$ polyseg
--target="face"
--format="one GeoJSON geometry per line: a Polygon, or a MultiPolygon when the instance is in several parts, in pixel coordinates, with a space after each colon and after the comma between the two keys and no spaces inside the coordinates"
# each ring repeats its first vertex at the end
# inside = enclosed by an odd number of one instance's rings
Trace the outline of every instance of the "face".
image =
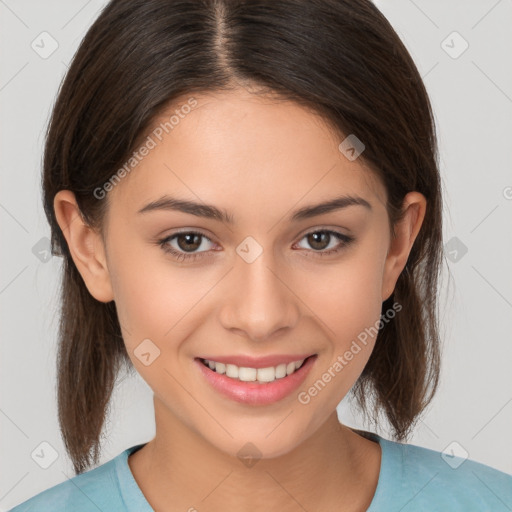
{"type": "MultiPolygon", "coordinates": [[[[115,301],[126,347],[134,366],[153,391],[161,417],[178,422],[220,450],[235,456],[243,444],[250,441],[268,458],[287,453],[319,429],[357,380],[373,349],[383,301],[389,297],[412,244],[410,236],[393,250],[386,210],[386,190],[359,158],[351,161],[337,148],[343,139],[334,133],[320,117],[294,103],[272,101],[242,91],[193,96],[198,103],[169,130],[158,137],[149,133],[156,144],[140,162],[108,192],[108,212],[105,222],[105,276],[115,301]],[[339,208],[311,211],[307,209],[346,196],[357,201],[339,208]],[[228,377],[206,367],[204,359],[227,364],[228,377]],[[179,209],[170,199],[197,203],[202,207],[179,209]],[[294,360],[305,362],[290,375],[282,376],[294,360]],[[234,376],[241,366],[240,379],[276,380],[266,383],[241,381],[234,376]],[[204,205],[219,209],[218,215],[204,205]]],[[[99,285],[84,271],[89,290],[94,294],[99,285]]],[[[173,105],[154,125],[168,119],[177,107],[173,105]]]]}

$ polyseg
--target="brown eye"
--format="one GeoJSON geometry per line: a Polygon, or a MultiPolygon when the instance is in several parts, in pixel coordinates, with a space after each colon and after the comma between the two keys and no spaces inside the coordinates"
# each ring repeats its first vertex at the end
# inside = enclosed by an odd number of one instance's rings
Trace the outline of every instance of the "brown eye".
{"type": "Polygon", "coordinates": [[[210,239],[203,234],[198,232],[180,232],[167,237],[158,241],[159,244],[165,252],[169,253],[175,258],[181,261],[183,260],[199,258],[209,254],[208,246],[204,247],[204,241],[212,243],[210,239]],[[201,247],[205,250],[196,251],[201,247]],[[172,241],[177,244],[173,246],[172,241]]]}
{"type": "Polygon", "coordinates": [[[178,244],[179,248],[185,251],[191,250],[192,251],[196,250],[201,244],[202,235],[194,233],[186,233],[177,235],[176,236],[177,246],[178,244]]]}
{"type": "Polygon", "coordinates": [[[308,241],[311,247],[317,250],[322,250],[326,248],[331,238],[330,234],[326,232],[315,232],[307,235],[308,241]],[[326,243],[327,241],[327,245],[325,245],[326,243]]]}
{"type": "Polygon", "coordinates": [[[307,243],[312,250],[311,252],[317,253],[321,256],[337,253],[342,250],[355,240],[353,237],[330,230],[318,230],[306,234],[302,239],[307,241],[307,243]]]}

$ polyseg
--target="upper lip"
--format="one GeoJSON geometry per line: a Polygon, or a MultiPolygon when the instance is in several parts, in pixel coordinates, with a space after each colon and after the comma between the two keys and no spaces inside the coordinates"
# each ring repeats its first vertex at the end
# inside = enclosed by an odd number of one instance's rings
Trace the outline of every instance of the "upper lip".
{"type": "Polygon", "coordinates": [[[257,357],[246,355],[230,355],[220,356],[222,355],[214,356],[202,357],[199,358],[226,364],[232,364],[240,367],[259,368],[274,367],[280,364],[287,364],[291,362],[300,361],[316,354],[307,353],[309,354],[299,354],[295,355],[285,354],[269,355],[261,357],[257,357]]]}

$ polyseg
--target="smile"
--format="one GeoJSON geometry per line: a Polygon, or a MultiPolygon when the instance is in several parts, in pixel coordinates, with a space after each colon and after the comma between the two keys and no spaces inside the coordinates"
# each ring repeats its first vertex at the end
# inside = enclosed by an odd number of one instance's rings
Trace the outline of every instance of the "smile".
{"type": "Polygon", "coordinates": [[[276,379],[280,379],[292,374],[301,367],[305,359],[294,361],[287,364],[283,363],[276,366],[272,366],[263,368],[242,367],[232,364],[227,364],[206,359],[202,359],[203,364],[219,374],[224,374],[230,378],[245,382],[255,382],[266,383],[275,381],[276,379]]]}
{"type": "Polygon", "coordinates": [[[248,405],[268,405],[292,397],[294,392],[301,386],[318,358],[317,353],[309,356],[305,355],[297,356],[271,356],[257,359],[241,356],[224,357],[214,356],[224,361],[216,361],[213,357],[207,358],[195,358],[196,367],[210,390],[219,396],[248,405]]]}

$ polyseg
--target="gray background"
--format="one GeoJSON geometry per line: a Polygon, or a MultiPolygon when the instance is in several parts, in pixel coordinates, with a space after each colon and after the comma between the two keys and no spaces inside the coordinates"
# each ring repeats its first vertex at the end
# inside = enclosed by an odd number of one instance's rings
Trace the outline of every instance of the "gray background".
{"type": "MultiPolygon", "coordinates": [[[[453,1],[379,0],[377,4],[394,26],[414,58],[432,100],[438,128],[445,199],[444,233],[450,273],[453,277],[448,290],[446,276],[442,296],[443,311],[444,369],[440,390],[409,442],[452,454],[461,454],[512,474],[512,278],[512,174],[511,170],[512,76],[510,63],[512,0],[453,1]]],[[[39,186],[44,132],[57,89],[81,38],[105,4],[104,0],[31,1],[0,0],[1,67],[0,72],[1,165],[0,214],[1,233],[0,294],[1,333],[0,386],[0,511],[8,509],[31,496],[74,475],[58,431],[55,395],[55,360],[59,275],[61,260],[46,253],[49,231],[42,210],[39,186]],[[51,39],[39,35],[46,30],[59,46],[47,59],[39,53],[51,49],[51,39]],[[30,46],[39,44],[38,53],[30,46]]],[[[128,447],[149,440],[155,433],[151,390],[140,377],[124,380],[115,393],[102,459],[104,463],[128,447]]],[[[368,428],[343,400],[338,409],[340,418],[348,424],[368,428]]]]}

